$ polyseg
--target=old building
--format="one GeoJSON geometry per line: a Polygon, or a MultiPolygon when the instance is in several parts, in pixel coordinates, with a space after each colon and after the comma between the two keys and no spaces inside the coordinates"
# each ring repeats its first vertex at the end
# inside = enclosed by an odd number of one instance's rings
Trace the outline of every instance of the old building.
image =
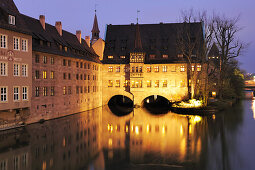
{"type": "Polygon", "coordinates": [[[20,120],[22,116],[23,117],[28,115],[28,112],[31,105],[32,79],[32,37],[24,22],[22,15],[19,12],[12,0],[6,0],[0,2],[0,125],[1,129],[7,121],[10,125],[15,125],[15,122],[20,120]]]}
{"type": "MultiPolygon", "coordinates": [[[[160,95],[171,101],[175,101],[187,99],[192,91],[188,89],[195,84],[199,84],[199,80],[196,75],[196,82],[191,83],[190,74],[199,75],[202,69],[200,62],[200,56],[195,52],[191,55],[192,59],[192,63],[188,62],[186,57],[179,48],[178,39],[178,30],[180,30],[184,27],[184,23],[170,24],[155,24],[107,25],[106,40],[106,44],[104,52],[102,75],[103,97],[103,104],[106,104],[112,96],[120,94],[128,96],[132,99],[134,96],[134,103],[140,106],[145,98],[152,95],[160,95]]],[[[201,42],[202,36],[202,23],[191,23],[189,25],[198,37],[193,37],[194,42],[196,38],[201,42]]]]}

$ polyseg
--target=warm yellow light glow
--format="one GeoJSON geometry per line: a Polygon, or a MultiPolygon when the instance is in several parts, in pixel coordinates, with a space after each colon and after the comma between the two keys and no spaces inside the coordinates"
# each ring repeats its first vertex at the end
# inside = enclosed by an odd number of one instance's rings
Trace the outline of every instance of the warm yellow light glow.
{"type": "Polygon", "coordinates": [[[213,120],[217,119],[216,118],[215,114],[213,114],[212,117],[213,120]]]}
{"type": "Polygon", "coordinates": [[[108,124],[107,127],[108,130],[111,134],[113,131],[113,125],[112,124],[108,124]]]}
{"type": "Polygon", "coordinates": [[[111,148],[112,148],[112,138],[109,138],[108,143],[108,147],[111,148]]]}
{"type": "Polygon", "coordinates": [[[66,145],[66,140],[64,136],[62,143],[62,146],[65,147],[66,145]]]}
{"type": "Polygon", "coordinates": [[[175,104],[172,106],[174,107],[189,108],[197,108],[202,107],[202,101],[194,99],[189,100],[188,102],[184,102],[182,101],[181,103],[175,104]]]}
{"type": "Polygon", "coordinates": [[[128,133],[129,130],[127,124],[125,129],[126,133],[128,133]]]}
{"type": "Polygon", "coordinates": [[[255,121],[255,100],[253,100],[252,108],[253,112],[253,117],[255,121]]]}
{"type": "Polygon", "coordinates": [[[194,121],[194,123],[197,123],[201,121],[201,117],[199,116],[195,116],[194,121]]]}
{"type": "Polygon", "coordinates": [[[181,124],[180,129],[180,135],[183,136],[183,128],[181,124]]]}
{"type": "Polygon", "coordinates": [[[134,130],[133,124],[131,127],[131,132],[135,131],[134,130]]]}
{"type": "Polygon", "coordinates": [[[135,126],[135,132],[138,136],[139,132],[139,127],[137,126],[135,126]]]}
{"type": "Polygon", "coordinates": [[[166,131],[165,126],[166,125],[163,125],[162,129],[162,133],[164,136],[165,133],[165,129],[166,131]]]}
{"type": "Polygon", "coordinates": [[[149,103],[149,98],[145,101],[148,103],[149,103]]]}
{"type": "Polygon", "coordinates": [[[42,170],[46,170],[47,165],[46,161],[43,161],[42,168],[42,170]]]}
{"type": "Polygon", "coordinates": [[[148,123],[147,125],[146,132],[149,133],[150,129],[150,125],[148,123]]]}
{"type": "Polygon", "coordinates": [[[193,133],[192,132],[192,125],[190,123],[189,128],[189,134],[193,133]]]}

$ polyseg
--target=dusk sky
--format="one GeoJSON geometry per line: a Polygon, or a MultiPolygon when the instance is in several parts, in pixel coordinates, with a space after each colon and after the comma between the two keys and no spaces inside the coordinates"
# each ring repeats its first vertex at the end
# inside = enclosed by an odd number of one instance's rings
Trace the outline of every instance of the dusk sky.
{"type": "Polygon", "coordinates": [[[228,17],[235,17],[241,15],[239,26],[243,28],[239,35],[240,40],[246,43],[250,43],[249,47],[243,55],[239,57],[239,59],[241,68],[251,73],[255,73],[255,23],[254,19],[255,15],[255,0],[14,0],[20,12],[24,14],[38,19],[41,14],[45,15],[47,23],[55,25],[55,21],[62,21],[63,29],[73,33],[81,29],[83,38],[87,35],[91,36],[91,32],[94,16],[95,3],[97,6],[97,13],[100,30],[101,30],[100,35],[104,40],[106,24],[128,24],[136,22],[137,12],[138,8],[141,11],[139,15],[139,23],[144,24],[158,23],[162,22],[167,23],[178,22],[181,10],[188,10],[192,8],[198,11],[206,10],[209,14],[216,13],[224,15],[228,17]]]}

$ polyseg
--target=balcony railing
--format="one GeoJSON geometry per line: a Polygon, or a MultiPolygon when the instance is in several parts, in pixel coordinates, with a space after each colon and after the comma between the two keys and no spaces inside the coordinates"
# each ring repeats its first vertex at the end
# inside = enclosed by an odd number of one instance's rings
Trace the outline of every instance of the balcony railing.
{"type": "Polygon", "coordinates": [[[131,78],[136,78],[136,77],[140,78],[143,77],[143,73],[139,72],[141,73],[138,73],[134,72],[136,73],[131,72],[130,75],[131,78]]]}

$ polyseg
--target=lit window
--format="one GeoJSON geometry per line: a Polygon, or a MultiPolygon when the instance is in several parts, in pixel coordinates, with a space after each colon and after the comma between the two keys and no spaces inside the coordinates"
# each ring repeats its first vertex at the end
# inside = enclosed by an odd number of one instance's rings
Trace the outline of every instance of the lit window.
{"type": "Polygon", "coordinates": [[[176,66],[174,64],[171,68],[172,73],[173,72],[176,72],[176,66]]]}
{"type": "Polygon", "coordinates": [[[23,77],[27,77],[28,75],[27,73],[28,71],[27,72],[28,68],[27,69],[28,66],[23,64],[22,67],[22,75],[23,77]]]}
{"type": "Polygon", "coordinates": [[[116,72],[120,72],[120,66],[117,66],[116,68],[116,72]]]}
{"type": "Polygon", "coordinates": [[[162,66],[162,70],[163,72],[167,72],[167,66],[162,66]]]}
{"type": "Polygon", "coordinates": [[[7,102],[7,87],[2,87],[0,88],[1,102],[7,102]]]}
{"type": "Polygon", "coordinates": [[[147,72],[151,72],[151,67],[149,65],[147,68],[147,72]]]}
{"type": "Polygon", "coordinates": [[[198,65],[197,67],[197,71],[201,71],[201,65],[198,65]]]}
{"type": "Polygon", "coordinates": [[[45,71],[43,71],[43,79],[47,79],[47,72],[45,71]]]}
{"type": "Polygon", "coordinates": [[[43,63],[46,64],[47,64],[47,56],[43,56],[43,63]]]}
{"type": "Polygon", "coordinates": [[[147,87],[151,87],[151,80],[147,80],[147,87]]]}
{"type": "Polygon", "coordinates": [[[183,54],[178,54],[178,58],[183,58],[183,54]]]}
{"type": "Polygon", "coordinates": [[[51,71],[50,76],[51,79],[54,79],[54,73],[55,72],[51,71]]]}
{"type": "Polygon", "coordinates": [[[2,62],[0,62],[0,76],[7,76],[8,67],[8,63],[2,62]]]}
{"type": "Polygon", "coordinates": [[[154,69],[155,72],[159,72],[159,66],[155,66],[154,69]]]}
{"type": "Polygon", "coordinates": [[[185,70],[185,66],[181,66],[180,69],[181,72],[184,72],[185,70]]]}
{"type": "Polygon", "coordinates": [[[195,58],[197,56],[195,55],[191,55],[191,58],[195,58]]]}
{"type": "Polygon", "coordinates": [[[191,70],[194,71],[195,69],[195,67],[193,66],[191,66],[191,70]]]}
{"type": "Polygon", "coordinates": [[[20,73],[19,69],[20,71],[19,67],[20,69],[20,65],[18,64],[13,64],[13,75],[15,76],[19,76],[20,74],[18,73],[20,73]]]}
{"type": "Polygon", "coordinates": [[[108,67],[108,72],[113,72],[113,67],[111,66],[108,67]]]}
{"type": "Polygon", "coordinates": [[[9,24],[14,25],[15,25],[15,16],[9,15],[9,24]]]}
{"type": "Polygon", "coordinates": [[[167,80],[164,80],[163,83],[163,87],[167,87],[167,80]]]}
{"type": "Polygon", "coordinates": [[[124,59],[126,57],[124,56],[120,56],[120,58],[124,59]]]}
{"type": "Polygon", "coordinates": [[[168,55],[165,54],[161,56],[164,58],[168,58],[168,55]]]}
{"type": "Polygon", "coordinates": [[[28,40],[26,39],[22,39],[21,42],[21,48],[22,46],[21,50],[24,51],[28,51],[28,40]]]}
{"type": "Polygon", "coordinates": [[[43,87],[43,96],[47,96],[47,89],[48,91],[47,87],[43,87]]]}
{"type": "Polygon", "coordinates": [[[66,87],[64,85],[63,90],[63,95],[66,95],[66,87]]]}
{"type": "Polygon", "coordinates": [[[7,42],[7,36],[6,35],[2,35],[1,33],[0,38],[0,48],[7,48],[7,44],[8,40],[7,42]]]}
{"type": "Polygon", "coordinates": [[[28,100],[28,87],[22,87],[22,100],[28,100]]]}
{"type": "Polygon", "coordinates": [[[129,85],[129,80],[125,80],[124,85],[124,87],[128,87],[129,85]]]}
{"type": "Polygon", "coordinates": [[[14,97],[14,101],[18,101],[19,99],[19,87],[14,87],[13,92],[14,97]]]}
{"type": "Polygon", "coordinates": [[[116,82],[115,87],[120,87],[120,80],[116,80],[116,82]]]}
{"type": "Polygon", "coordinates": [[[159,80],[155,80],[155,87],[158,88],[159,86],[159,80]]]}
{"type": "Polygon", "coordinates": [[[124,67],[124,72],[128,72],[129,70],[127,66],[124,67]]]}
{"type": "Polygon", "coordinates": [[[108,82],[108,87],[113,87],[113,82],[114,81],[110,80],[108,82]]]}
{"type": "Polygon", "coordinates": [[[108,59],[112,59],[114,57],[112,56],[108,56],[108,59]]]}
{"type": "Polygon", "coordinates": [[[14,37],[13,38],[13,48],[14,50],[18,50],[21,48],[19,46],[20,38],[14,37]]]}
{"type": "Polygon", "coordinates": [[[180,82],[180,87],[185,87],[185,83],[182,79],[180,82]]]}

